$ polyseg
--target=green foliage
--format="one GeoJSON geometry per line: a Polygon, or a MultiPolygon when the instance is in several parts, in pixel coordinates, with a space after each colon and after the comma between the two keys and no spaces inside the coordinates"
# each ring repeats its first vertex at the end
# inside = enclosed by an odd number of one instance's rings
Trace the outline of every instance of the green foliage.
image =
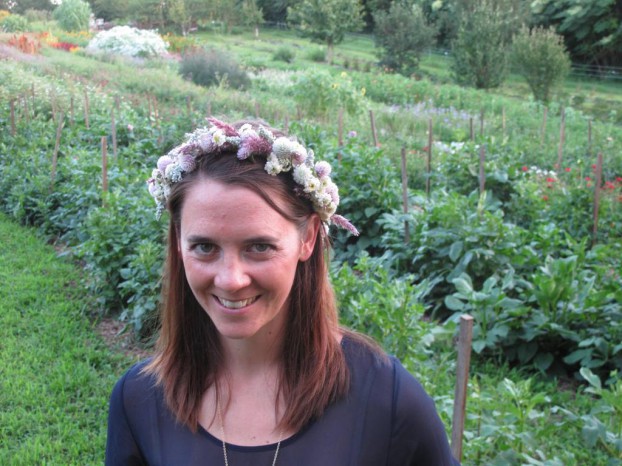
{"type": "Polygon", "coordinates": [[[353,115],[362,111],[366,104],[363,90],[356,87],[347,73],[334,74],[318,69],[312,69],[298,77],[291,89],[292,96],[304,114],[316,117],[326,117],[329,112],[336,112],[341,108],[353,115]]]}
{"type": "Polygon", "coordinates": [[[411,284],[410,276],[397,276],[384,266],[382,262],[371,258],[364,252],[352,266],[342,265],[332,270],[331,278],[339,305],[341,324],[372,337],[386,350],[402,360],[412,357],[421,360],[427,359],[431,352],[431,346],[437,337],[450,334],[448,330],[439,327],[433,323],[425,321],[423,299],[430,289],[430,283],[427,279],[416,285],[411,284]]]}
{"type": "Polygon", "coordinates": [[[273,60],[278,61],[282,61],[286,63],[293,63],[295,56],[295,52],[290,48],[285,46],[281,46],[274,52],[273,56],[273,60]]]}
{"type": "Polygon", "coordinates": [[[433,45],[436,33],[435,29],[426,23],[422,10],[418,5],[410,6],[406,3],[394,2],[388,12],[377,12],[374,17],[375,27],[375,45],[381,49],[379,53],[380,64],[384,67],[398,72],[406,76],[410,76],[418,69],[420,58],[425,51],[433,45]]]}
{"type": "Polygon", "coordinates": [[[320,47],[316,47],[309,50],[307,54],[307,59],[308,59],[314,62],[321,63],[326,61],[326,51],[324,48],[320,47]]]}
{"type": "Polygon", "coordinates": [[[531,4],[536,24],[555,27],[559,33],[563,35],[569,50],[574,60],[601,65],[622,66],[622,58],[619,52],[622,45],[622,30],[620,26],[620,5],[616,0],[595,0],[588,2],[580,0],[537,0],[531,4]]]}
{"type": "Polygon", "coordinates": [[[90,16],[92,12],[89,3],[82,0],[65,0],[53,11],[53,17],[64,31],[87,31],[89,28],[89,24],[90,16]]]}
{"type": "Polygon", "coordinates": [[[35,22],[39,22],[50,21],[51,17],[50,11],[44,10],[31,9],[27,9],[24,14],[29,23],[35,22]]]}
{"type": "Polygon", "coordinates": [[[28,20],[23,16],[16,14],[11,14],[0,20],[0,30],[4,32],[10,33],[15,32],[23,32],[28,30],[28,20]]]}
{"type": "Polygon", "coordinates": [[[530,30],[524,26],[515,37],[512,46],[512,63],[517,70],[527,81],[534,95],[535,99],[546,103],[550,101],[552,92],[555,86],[561,83],[570,69],[570,61],[563,42],[563,38],[555,33],[553,29],[535,28],[530,30]]]}
{"type": "Polygon", "coordinates": [[[213,49],[206,50],[201,49],[191,51],[183,56],[180,65],[180,73],[184,78],[204,87],[217,86],[224,82],[228,86],[235,89],[241,89],[250,87],[251,83],[250,79],[247,74],[231,56],[231,55],[221,51],[213,49]]]}
{"type": "Polygon", "coordinates": [[[362,8],[359,0],[304,0],[288,8],[287,20],[298,27],[303,36],[309,37],[314,41],[326,44],[331,51],[333,46],[343,41],[346,32],[359,30],[363,27],[362,16],[362,8]]]}
{"type": "Polygon", "coordinates": [[[488,0],[483,0],[470,12],[464,15],[456,39],[452,45],[452,51],[453,63],[452,67],[454,78],[459,84],[471,86],[481,89],[497,88],[503,81],[507,72],[507,66],[508,44],[511,37],[506,13],[498,6],[488,0]]]}

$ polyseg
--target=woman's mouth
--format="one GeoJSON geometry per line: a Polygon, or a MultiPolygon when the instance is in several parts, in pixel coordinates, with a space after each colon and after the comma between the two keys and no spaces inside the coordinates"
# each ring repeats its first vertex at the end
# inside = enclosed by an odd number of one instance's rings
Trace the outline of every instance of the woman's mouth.
{"type": "Polygon", "coordinates": [[[255,302],[258,298],[258,296],[242,300],[229,300],[216,296],[217,301],[223,306],[230,309],[240,309],[245,307],[255,302]]]}

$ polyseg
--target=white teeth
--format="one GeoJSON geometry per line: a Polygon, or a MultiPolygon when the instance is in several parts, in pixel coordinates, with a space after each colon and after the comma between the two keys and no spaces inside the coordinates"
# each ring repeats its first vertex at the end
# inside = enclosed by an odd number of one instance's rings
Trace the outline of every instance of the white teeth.
{"type": "Polygon", "coordinates": [[[252,298],[244,300],[238,301],[230,301],[219,297],[218,299],[220,303],[224,306],[228,308],[235,309],[239,309],[244,307],[250,304],[255,301],[256,298],[252,298]]]}

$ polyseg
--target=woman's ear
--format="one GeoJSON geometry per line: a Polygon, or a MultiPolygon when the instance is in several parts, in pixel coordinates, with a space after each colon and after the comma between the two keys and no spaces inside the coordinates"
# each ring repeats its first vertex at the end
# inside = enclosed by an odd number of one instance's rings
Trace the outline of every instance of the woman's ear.
{"type": "Polygon", "coordinates": [[[305,261],[309,259],[313,253],[319,231],[319,228],[323,228],[322,223],[318,215],[312,215],[301,233],[301,246],[299,258],[300,261],[305,261]]]}

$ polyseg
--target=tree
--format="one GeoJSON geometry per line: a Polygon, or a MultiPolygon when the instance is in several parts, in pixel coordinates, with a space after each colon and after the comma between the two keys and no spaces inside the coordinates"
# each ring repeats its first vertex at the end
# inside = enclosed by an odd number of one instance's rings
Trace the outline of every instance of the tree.
{"type": "Polygon", "coordinates": [[[106,21],[111,21],[126,18],[129,11],[127,0],[92,0],[91,3],[94,15],[98,18],[102,18],[106,21]]]}
{"type": "Polygon", "coordinates": [[[51,11],[57,6],[49,0],[2,0],[0,3],[0,9],[9,10],[15,14],[24,14],[28,10],[32,9],[36,10],[51,11]]]}
{"type": "Polygon", "coordinates": [[[512,61],[518,72],[526,79],[535,99],[546,103],[550,101],[552,89],[564,79],[570,69],[570,60],[563,41],[563,37],[555,33],[553,28],[546,29],[541,27],[530,30],[524,26],[515,37],[512,48],[512,61]]]}
{"type": "Polygon", "coordinates": [[[571,55],[574,60],[608,66],[622,66],[622,10],[622,2],[618,0],[537,0],[532,3],[534,18],[534,25],[555,26],[558,33],[563,35],[571,55]]]}
{"type": "Polygon", "coordinates": [[[418,67],[420,58],[424,51],[433,45],[435,39],[436,31],[426,23],[422,10],[418,5],[411,6],[403,2],[394,2],[388,12],[379,11],[374,14],[375,30],[375,42],[380,51],[381,64],[406,76],[412,75],[418,67]]]}
{"type": "Polygon", "coordinates": [[[326,44],[328,49],[328,59],[332,58],[333,46],[343,41],[346,32],[359,30],[363,27],[362,12],[362,7],[358,0],[303,0],[295,6],[288,8],[288,22],[298,27],[303,36],[310,37],[313,41],[326,44]]]}
{"type": "Polygon", "coordinates": [[[92,13],[90,5],[84,1],[80,0],[65,0],[53,11],[53,17],[57,22],[61,28],[67,31],[85,31],[89,29],[89,25],[90,17],[92,13]]]}
{"type": "Polygon", "coordinates": [[[503,81],[507,72],[507,58],[509,46],[515,27],[513,21],[516,13],[501,2],[499,3],[494,0],[482,0],[469,11],[464,11],[463,16],[456,40],[452,44],[452,52],[453,60],[452,69],[456,83],[485,89],[498,87],[503,81]]]}
{"type": "Polygon", "coordinates": [[[259,25],[263,23],[263,12],[261,8],[257,4],[256,0],[243,0],[240,6],[241,20],[243,25],[255,28],[255,37],[258,37],[259,33],[259,25]]]}

